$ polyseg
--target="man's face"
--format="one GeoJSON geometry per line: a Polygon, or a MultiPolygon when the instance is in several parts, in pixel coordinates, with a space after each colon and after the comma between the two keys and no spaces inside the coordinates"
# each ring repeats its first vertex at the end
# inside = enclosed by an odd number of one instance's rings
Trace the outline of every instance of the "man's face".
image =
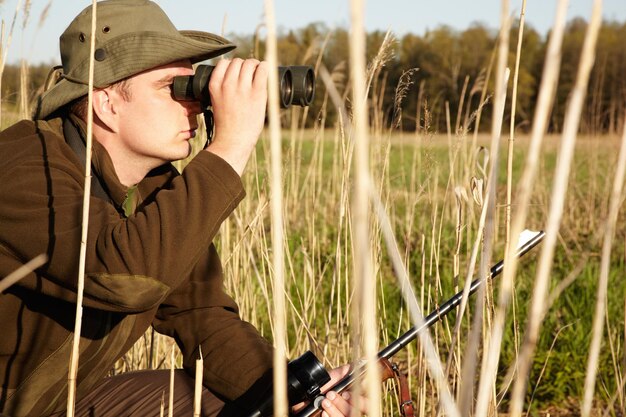
{"type": "Polygon", "coordinates": [[[121,102],[119,109],[120,114],[119,133],[120,145],[127,157],[127,161],[146,165],[153,168],[167,162],[184,158],[188,156],[191,148],[188,141],[195,136],[195,132],[198,126],[196,116],[201,112],[199,102],[179,101],[173,99],[171,88],[175,76],[193,75],[193,70],[190,61],[179,61],[143,72],[130,78],[130,97],[126,100],[121,102]]]}

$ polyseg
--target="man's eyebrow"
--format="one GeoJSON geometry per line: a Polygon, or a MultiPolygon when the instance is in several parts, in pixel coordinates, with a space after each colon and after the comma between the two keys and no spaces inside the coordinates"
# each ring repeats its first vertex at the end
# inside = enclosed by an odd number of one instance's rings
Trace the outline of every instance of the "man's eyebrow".
{"type": "Polygon", "coordinates": [[[175,76],[171,74],[167,75],[165,75],[165,76],[155,81],[155,84],[158,85],[165,85],[173,83],[173,80],[175,76]]]}

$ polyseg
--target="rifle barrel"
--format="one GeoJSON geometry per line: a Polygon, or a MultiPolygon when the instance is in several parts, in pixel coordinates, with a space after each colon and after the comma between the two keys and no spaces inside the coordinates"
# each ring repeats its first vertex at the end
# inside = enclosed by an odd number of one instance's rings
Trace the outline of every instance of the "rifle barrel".
{"type": "MultiPolygon", "coordinates": [[[[430,327],[445,316],[453,309],[461,303],[463,296],[463,291],[460,291],[424,318],[424,323],[419,327],[414,326],[378,353],[378,358],[383,358],[387,359],[393,356],[411,342],[416,339],[420,332],[430,327]]],[[[366,372],[364,364],[357,367],[333,386],[330,390],[340,393],[350,387],[358,375],[362,375],[366,372]]],[[[474,294],[478,289],[482,283],[488,279],[492,279],[499,275],[504,270],[504,260],[502,260],[491,267],[489,276],[484,279],[479,278],[471,282],[468,296],[474,294]]],[[[536,246],[545,236],[545,231],[540,231],[518,248],[517,257],[521,257],[536,246]]],[[[296,414],[297,417],[308,417],[312,416],[321,409],[321,402],[325,396],[320,395],[306,407],[296,414]]]]}
{"type": "MultiPolygon", "coordinates": [[[[425,317],[423,325],[419,327],[413,327],[377,354],[379,358],[389,358],[395,354],[416,338],[423,329],[428,328],[444,317],[461,303],[463,296],[463,290],[459,292],[425,317]]],[[[485,280],[495,278],[503,271],[504,263],[503,259],[491,267],[489,276],[485,279],[478,278],[471,283],[468,296],[474,294],[485,280]]],[[[545,235],[544,231],[539,232],[518,249],[517,256],[520,257],[524,255],[541,241],[545,235]]]]}

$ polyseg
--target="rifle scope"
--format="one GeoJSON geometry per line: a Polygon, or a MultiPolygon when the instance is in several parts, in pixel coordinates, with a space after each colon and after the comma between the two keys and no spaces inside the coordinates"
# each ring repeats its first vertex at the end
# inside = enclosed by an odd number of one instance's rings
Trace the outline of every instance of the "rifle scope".
{"type": "MultiPolygon", "coordinates": [[[[281,108],[287,108],[292,105],[309,106],[313,100],[315,91],[315,75],[312,67],[308,66],[283,66],[278,67],[279,77],[279,96],[281,108]]],[[[173,95],[176,100],[193,100],[200,101],[205,108],[211,105],[211,101],[208,86],[210,78],[215,66],[209,65],[199,65],[196,69],[195,74],[191,76],[178,76],[174,78],[173,89],[173,95]]]]}

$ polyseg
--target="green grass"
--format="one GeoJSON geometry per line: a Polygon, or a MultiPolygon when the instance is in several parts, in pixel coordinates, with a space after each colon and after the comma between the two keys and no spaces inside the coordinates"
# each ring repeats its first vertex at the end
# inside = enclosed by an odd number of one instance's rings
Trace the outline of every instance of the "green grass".
{"type": "MultiPolygon", "coordinates": [[[[323,143],[310,131],[295,145],[286,138],[283,147],[285,174],[285,215],[288,251],[288,292],[297,312],[288,311],[289,344],[294,354],[310,348],[321,349],[329,362],[336,363],[349,359],[350,349],[343,344],[348,337],[351,263],[348,218],[341,219],[341,195],[351,188],[342,174],[346,145],[339,143],[327,132],[323,143]],[[288,170],[294,165],[299,169],[295,173],[288,170]]],[[[554,407],[565,411],[582,396],[599,268],[600,236],[593,236],[606,215],[608,197],[617,155],[615,139],[598,138],[581,141],[577,149],[551,280],[554,288],[571,272],[581,257],[590,255],[578,277],[558,298],[545,317],[529,382],[527,400],[532,414],[554,407]]],[[[463,176],[463,157],[459,156],[453,169],[457,177],[450,179],[450,151],[446,137],[436,136],[415,144],[398,134],[376,141],[372,139],[372,171],[392,221],[396,236],[425,314],[455,293],[453,266],[456,201],[450,183],[463,187],[472,196],[463,176]]],[[[622,210],[613,252],[608,309],[609,331],[614,353],[603,342],[596,398],[599,405],[606,404],[617,388],[616,372],[622,372],[625,285],[624,242],[626,220],[622,210]]],[[[376,273],[379,281],[379,307],[380,344],[384,345],[410,327],[390,262],[374,220],[373,225],[376,273]]],[[[545,145],[527,222],[531,228],[542,229],[548,211],[552,180],[557,158],[557,138],[549,138],[545,145]]],[[[254,216],[252,210],[269,196],[265,155],[267,143],[258,146],[257,162],[252,164],[244,179],[248,187],[248,200],[236,215],[238,225],[254,216]]],[[[525,257],[516,277],[515,317],[519,334],[523,332],[540,250],[536,249],[525,257]]],[[[229,278],[256,287],[256,269],[269,276],[266,251],[269,216],[267,210],[263,215],[263,245],[251,235],[255,255],[246,259],[255,263],[255,270],[243,264],[237,269],[226,268],[229,278]]],[[[463,205],[464,229],[460,253],[461,283],[465,275],[480,209],[470,197],[463,205]]],[[[242,312],[270,335],[271,328],[267,314],[270,299],[260,290],[253,290],[239,302],[248,307],[242,312]]],[[[510,308],[500,363],[499,384],[517,355],[510,308]]],[[[504,239],[504,185],[498,185],[498,233],[493,256],[494,262],[502,258],[504,239]]],[[[450,329],[454,326],[454,313],[433,329],[443,360],[447,360],[450,329]]],[[[520,178],[528,141],[524,138],[515,144],[514,183],[520,178]]],[[[474,307],[472,299],[463,327],[461,347],[466,339],[474,307]]],[[[504,156],[500,162],[499,183],[504,184],[506,176],[504,156]]],[[[469,176],[481,176],[475,164],[469,171],[469,176]]],[[[501,411],[507,411],[508,395],[500,403],[501,411]]],[[[410,346],[411,355],[414,359],[418,346],[410,346]]]]}

